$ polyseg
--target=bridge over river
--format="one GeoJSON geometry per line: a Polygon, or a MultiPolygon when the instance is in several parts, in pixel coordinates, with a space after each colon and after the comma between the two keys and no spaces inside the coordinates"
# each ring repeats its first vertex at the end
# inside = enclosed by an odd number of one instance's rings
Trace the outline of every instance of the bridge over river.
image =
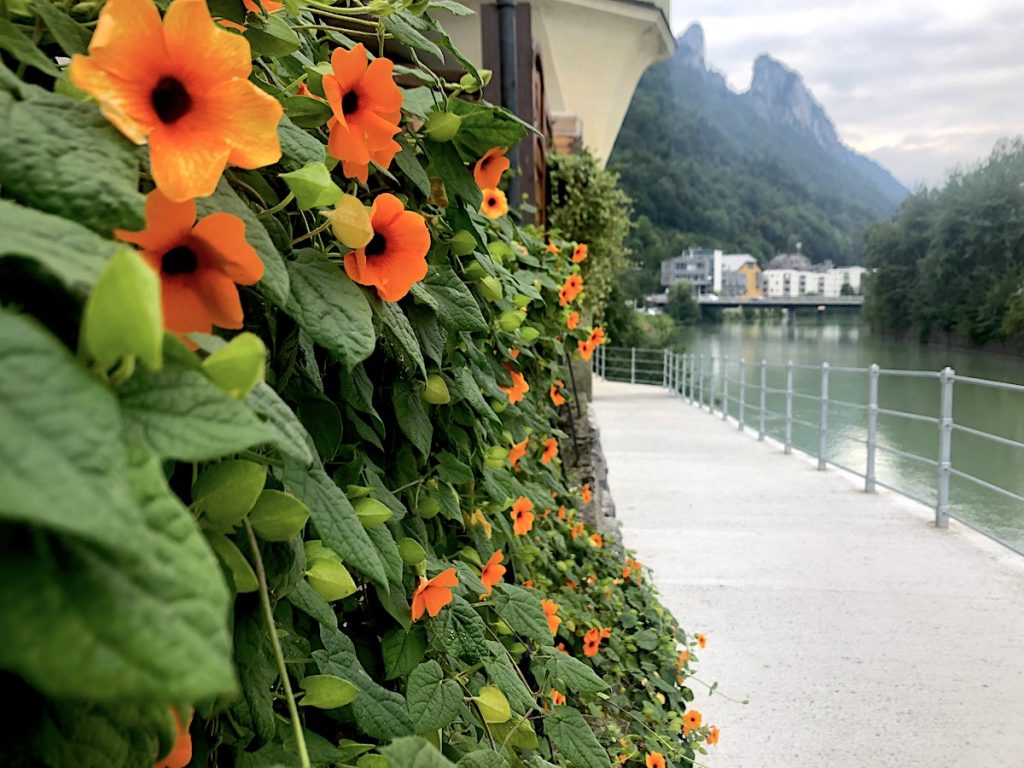
{"type": "Polygon", "coordinates": [[[595,379],[593,404],[625,543],[651,568],[665,602],[688,630],[707,634],[708,645],[699,655],[698,678],[720,685],[711,696],[694,681],[695,707],[722,729],[721,743],[705,761],[715,768],[1022,768],[1024,756],[1024,557],[953,519],[944,530],[936,527],[936,510],[883,488],[868,494],[856,476],[801,454],[787,456],[781,443],[757,439],[756,415],[741,432],[738,423],[691,398],[690,381],[670,378],[677,368],[667,354],[666,387],[595,379]]]}

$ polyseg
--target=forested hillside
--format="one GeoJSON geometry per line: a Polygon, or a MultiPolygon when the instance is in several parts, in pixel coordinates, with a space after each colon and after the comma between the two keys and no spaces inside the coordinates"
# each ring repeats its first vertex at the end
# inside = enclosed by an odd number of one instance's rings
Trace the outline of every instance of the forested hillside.
{"type": "Polygon", "coordinates": [[[894,221],[877,226],[867,234],[867,265],[876,269],[867,294],[867,316],[875,327],[890,332],[915,332],[925,341],[936,332],[950,333],[978,344],[993,340],[1024,342],[1024,143],[1020,138],[999,143],[988,160],[973,170],[953,172],[944,188],[918,192],[907,199],[894,221]]]}
{"type": "Polygon", "coordinates": [[[886,170],[841,144],[830,120],[797,75],[769,57],[758,58],[751,90],[739,95],[730,89],[721,75],[706,68],[702,32],[695,25],[681,38],[675,57],[648,70],[639,85],[608,165],[621,174],[622,184],[635,201],[637,221],[630,245],[646,276],[636,290],[652,289],[657,285],[656,270],[660,260],[688,246],[720,247],[728,251],[750,252],[763,260],[800,244],[813,261],[829,259],[838,264],[859,263],[863,257],[863,231],[872,224],[890,217],[907,191],[886,170]]]}

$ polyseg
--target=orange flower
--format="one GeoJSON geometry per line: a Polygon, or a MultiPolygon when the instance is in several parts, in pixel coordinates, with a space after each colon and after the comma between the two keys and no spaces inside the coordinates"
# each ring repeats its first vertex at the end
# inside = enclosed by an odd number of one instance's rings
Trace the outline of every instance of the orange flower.
{"type": "Polygon", "coordinates": [[[564,653],[568,654],[568,651],[566,647],[564,642],[560,642],[556,645],[556,649],[564,653]]]}
{"type": "Polygon", "coordinates": [[[706,645],[706,636],[700,633],[696,633],[694,636],[700,648],[704,649],[706,645]]]}
{"type": "Polygon", "coordinates": [[[574,590],[577,588],[577,583],[571,580],[566,580],[565,585],[567,589],[574,590]]]}
{"type": "Polygon", "coordinates": [[[508,458],[512,466],[516,467],[519,460],[525,455],[528,442],[528,438],[526,438],[520,442],[513,445],[509,451],[508,458]]]}
{"type": "Polygon", "coordinates": [[[146,229],[139,232],[115,230],[115,237],[139,246],[143,256],[160,276],[165,327],[175,333],[211,332],[214,325],[235,330],[242,327],[243,313],[236,284],[251,285],[263,278],[264,266],[254,249],[245,241],[245,224],[234,215],[216,212],[196,223],[197,210],[194,201],[172,202],[159,188],[149,193],[146,202],[146,229]]]}
{"type": "Polygon", "coordinates": [[[422,617],[425,610],[431,618],[437,616],[441,609],[452,601],[452,589],[458,585],[455,568],[448,568],[429,580],[421,576],[420,582],[415,591],[412,600],[411,611],[413,622],[422,617]]]}
{"type": "Polygon", "coordinates": [[[532,529],[535,515],[532,513],[533,505],[530,499],[520,496],[514,504],[510,513],[512,519],[514,524],[514,535],[521,536],[526,534],[532,529]]]}
{"type": "Polygon", "coordinates": [[[584,637],[584,654],[588,657],[593,657],[598,653],[601,640],[601,633],[599,629],[595,628],[588,631],[584,637]]]}
{"type": "Polygon", "coordinates": [[[297,96],[312,98],[319,100],[319,98],[313,93],[305,82],[300,82],[297,88],[297,96]]]}
{"type": "Polygon", "coordinates": [[[677,672],[681,671],[689,660],[690,656],[690,653],[689,649],[685,649],[680,652],[676,665],[677,672]]]}
{"type": "Polygon", "coordinates": [[[600,327],[595,327],[590,334],[588,341],[595,348],[605,342],[605,335],[603,329],[600,327]]]}
{"type": "MultiPolygon", "coordinates": [[[[260,0],[264,11],[268,14],[274,13],[283,9],[285,4],[272,0],[260,0]]],[[[256,13],[262,13],[261,9],[254,0],[242,0],[244,6],[249,12],[256,13]]]]}
{"type": "Polygon", "coordinates": [[[169,199],[180,202],[213,194],[224,168],[230,163],[248,169],[274,164],[281,156],[277,127],[283,111],[279,102],[248,81],[251,70],[250,46],[245,38],[215,25],[204,0],[173,0],[163,20],[151,0],[108,0],[100,13],[98,23],[89,46],[89,55],[74,55],[70,69],[71,81],[96,99],[104,116],[125,136],[137,144],[149,143],[152,174],[157,186],[169,199]]]}
{"type": "Polygon", "coordinates": [[[592,494],[589,483],[585,483],[582,488],[581,495],[582,501],[586,504],[590,503],[592,498],[592,494]]]}
{"type": "Polygon", "coordinates": [[[632,572],[630,567],[627,562],[623,567],[621,575],[624,580],[630,577],[632,572]]]}
{"type": "Polygon", "coordinates": [[[549,464],[558,455],[558,442],[556,438],[552,437],[544,441],[544,450],[540,461],[544,464],[549,464]]]}
{"type": "Polygon", "coordinates": [[[582,263],[588,256],[588,245],[580,242],[575,248],[573,252],[572,259],[573,263],[582,263]]]}
{"type": "Polygon", "coordinates": [[[645,758],[645,762],[646,768],[666,768],[666,762],[664,756],[659,752],[648,752],[645,758]]]}
{"type": "Polygon", "coordinates": [[[512,381],[512,386],[499,386],[500,389],[505,392],[508,397],[509,403],[514,405],[522,400],[525,394],[529,391],[529,387],[522,374],[514,370],[510,364],[505,363],[504,366],[512,381]]]}
{"type": "Polygon", "coordinates": [[[525,588],[532,588],[534,587],[534,583],[532,579],[528,579],[522,582],[522,586],[525,588]]]}
{"type": "Polygon", "coordinates": [[[393,138],[400,130],[399,125],[402,96],[392,77],[393,62],[381,56],[369,64],[365,47],[360,42],[350,52],[338,47],[333,51],[331,59],[332,72],[323,76],[323,88],[333,114],[327,125],[329,132],[328,150],[331,156],[342,161],[344,175],[367,182],[369,161],[374,162],[386,169],[401,148],[393,138]]]}
{"type": "Polygon", "coordinates": [[[574,301],[583,289],[583,281],[581,276],[577,274],[573,274],[568,277],[560,290],[559,297],[559,304],[563,307],[574,301]]]}
{"type": "Polygon", "coordinates": [[[494,147],[486,152],[477,162],[474,169],[474,178],[479,187],[483,190],[492,190],[499,186],[502,174],[510,168],[510,162],[505,156],[508,150],[504,148],[494,147]]]}
{"type": "Polygon", "coordinates": [[[685,713],[683,725],[684,735],[688,735],[692,731],[700,727],[702,721],[702,717],[699,711],[691,709],[685,713]]]}
{"type": "Polygon", "coordinates": [[[564,386],[564,382],[560,380],[556,380],[552,385],[550,389],[550,398],[552,402],[556,407],[560,407],[566,403],[566,398],[560,393],[560,389],[564,386]]]}
{"type": "Polygon", "coordinates": [[[718,726],[711,726],[709,731],[706,737],[706,743],[709,745],[714,746],[718,744],[720,732],[718,726]]]}
{"type": "Polygon", "coordinates": [[[487,188],[483,190],[483,197],[480,209],[480,212],[491,219],[497,219],[508,214],[509,208],[506,196],[500,189],[494,188],[487,188]]]}
{"type": "Polygon", "coordinates": [[[423,279],[427,272],[426,254],[430,246],[430,235],[424,219],[420,214],[406,210],[398,198],[388,192],[375,197],[370,214],[370,220],[374,235],[367,245],[345,255],[344,268],[349,277],[357,284],[376,287],[380,299],[394,303],[406,296],[412,285],[423,279]]]}
{"type": "Polygon", "coordinates": [[[557,614],[559,607],[552,599],[545,599],[540,601],[543,609],[552,635],[555,635],[562,620],[557,614]]]}
{"type": "Polygon", "coordinates": [[[570,532],[572,539],[576,539],[580,535],[585,534],[585,525],[582,523],[576,523],[572,528],[570,532]]]}
{"type": "Polygon", "coordinates": [[[194,711],[190,711],[187,722],[183,722],[179,712],[176,708],[170,707],[175,720],[177,734],[175,744],[170,752],[155,763],[154,768],[184,768],[192,761],[192,742],[190,732],[190,727],[194,711]]]}
{"type": "Polygon", "coordinates": [[[503,579],[506,569],[501,563],[503,559],[503,553],[499,550],[492,554],[490,558],[482,569],[480,578],[485,587],[486,591],[481,598],[491,595],[494,585],[500,583],[503,579]]]}
{"type": "Polygon", "coordinates": [[[605,639],[610,638],[612,631],[611,627],[603,627],[600,632],[600,638],[605,639]]]}
{"type": "Polygon", "coordinates": [[[558,706],[566,704],[566,697],[561,693],[555,689],[552,689],[550,695],[553,705],[558,706]]]}
{"type": "Polygon", "coordinates": [[[603,548],[604,544],[602,535],[599,533],[595,533],[590,536],[590,541],[592,545],[598,548],[603,548]]]}
{"type": "Polygon", "coordinates": [[[578,349],[583,360],[590,360],[596,347],[588,340],[586,341],[578,341],[578,349]]]}
{"type": "Polygon", "coordinates": [[[485,535],[487,539],[490,539],[492,535],[492,527],[480,509],[476,509],[470,516],[470,524],[481,526],[484,530],[485,535]]]}
{"type": "Polygon", "coordinates": [[[574,311],[568,315],[566,322],[567,328],[570,330],[575,330],[580,322],[580,317],[579,313],[574,311]]]}
{"type": "Polygon", "coordinates": [[[557,255],[560,251],[557,245],[556,246],[553,242],[549,242],[546,246],[546,250],[553,255],[557,255]]]}

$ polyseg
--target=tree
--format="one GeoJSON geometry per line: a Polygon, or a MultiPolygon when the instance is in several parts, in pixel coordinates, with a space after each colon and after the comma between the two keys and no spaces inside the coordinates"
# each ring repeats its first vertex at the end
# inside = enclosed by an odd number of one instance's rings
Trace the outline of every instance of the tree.
{"type": "Polygon", "coordinates": [[[695,297],[693,285],[686,281],[681,281],[676,283],[670,288],[667,306],[667,312],[679,325],[694,325],[700,320],[700,308],[695,297]]]}

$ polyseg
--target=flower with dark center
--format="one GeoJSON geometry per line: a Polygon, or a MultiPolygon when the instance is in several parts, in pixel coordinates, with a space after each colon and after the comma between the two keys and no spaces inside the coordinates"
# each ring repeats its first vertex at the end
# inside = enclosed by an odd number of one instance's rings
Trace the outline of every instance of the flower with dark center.
{"type": "Polygon", "coordinates": [[[511,163],[505,156],[508,150],[504,148],[494,147],[486,152],[476,163],[474,169],[474,178],[481,190],[488,190],[498,187],[503,173],[509,169],[511,163]]]}
{"type": "Polygon", "coordinates": [[[431,238],[424,219],[420,214],[405,210],[400,200],[393,195],[384,192],[375,199],[370,212],[370,223],[374,234],[366,245],[347,254],[344,261],[345,271],[355,283],[375,287],[380,298],[386,301],[398,301],[408,293],[413,284],[423,279],[427,273],[426,255],[430,246],[431,238]]]}
{"type": "Polygon", "coordinates": [[[508,213],[509,209],[505,194],[501,190],[494,188],[488,188],[483,190],[483,200],[481,204],[480,212],[489,218],[494,219],[500,218],[508,213]]]}
{"type": "Polygon", "coordinates": [[[236,284],[251,285],[263,278],[264,264],[245,238],[245,223],[229,213],[214,213],[196,222],[197,211],[194,201],[172,202],[158,188],[149,194],[146,201],[146,229],[139,232],[115,230],[116,237],[139,247],[145,259],[160,274],[162,301],[165,327],[174,333],[211,332],[214,326],[233,329],[242,327],[243,313],[236,284]]]}
{"type": "Polygon", "coordinates": [[[224,168],[229,164],[251,169],[275,163],[281,156],[277,127],[283,111],[280,103],[247,80],[251,71],[250,45],[243,36],[227,31],[213,22],[204,0],[173,0],[162,20],[152,0],[108,0],[101,12],[87,55],[74,55],[70,68],[71,81],[96,99],[104,116],[134,143],[149,143],[151,168],[157,187],[171,200],[179,202],[213,194],[224,168]]]}

